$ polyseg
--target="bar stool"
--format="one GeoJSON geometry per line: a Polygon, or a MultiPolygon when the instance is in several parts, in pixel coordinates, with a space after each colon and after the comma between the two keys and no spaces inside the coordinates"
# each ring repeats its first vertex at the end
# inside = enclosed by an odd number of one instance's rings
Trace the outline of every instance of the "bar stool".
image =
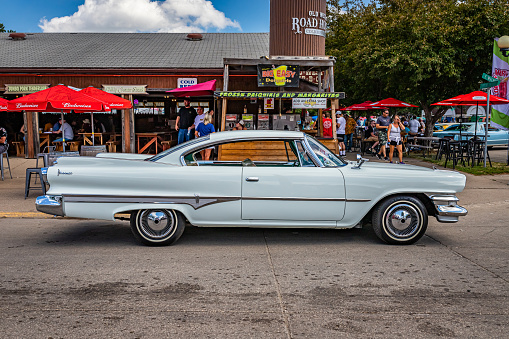
{"type": "MultiPolygon", "coordinates": [[[[484,160],[485,141],[481,140],[477,140],[471,139],[469,142],[469,150],[467,155],[468,159],[467,157],[468,164],[470,164],[470,159],[472,162],[471,166],[473,167],[476,161],[478,166],[482,160],[483,162],[484,160]]],[[[489,154],[489,152],[486,152],[486,157],[489,162],[490,167],[492,167],[491,160],[489,154]]]]}
{"type": "Polygon", "coordinates": [[[30,183],[31,179],[31,175],[34,174],[39,176],[41,185],[41,188],[31,188],[33,189],[40,190],[38,189],[42,190],[44,196],[46,193],[46,188],[45,183],[43,177],[43,172],[42,168],[27,168],[26,171],[25,192],[25,199],[26,199],[29,193],[30,187],[31,189],[30,183]]]}
{"type": "Polygon", "coordinates": [[[452,162],[452,168],[455,169],[455,167],[460,160],[464,166],[465,165],[463,157],[462,148],[461,143],[458,141],[449,141],[447,142],[448,146],[446,149],[446,157],[444,166],[447,167],[447,163],[450,159],[452,162]]]}
{"type": "Polygon", "coordinates": [[[0,163],[1,177],[3,182],[4,180],[4,167],[3,156],[5,155],[6,157],[10,175],[10,176],[12,180],[12,175],[10,165],[8,154],[8,148],[9,148],[7,143],[7,148],[4,152],[0,153],[0,163]]]}

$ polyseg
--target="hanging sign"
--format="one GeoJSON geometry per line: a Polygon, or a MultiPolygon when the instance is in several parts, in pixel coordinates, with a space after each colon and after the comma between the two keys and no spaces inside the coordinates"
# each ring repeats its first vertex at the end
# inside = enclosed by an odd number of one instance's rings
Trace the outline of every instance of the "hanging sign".
{"type": "Polygon", "coordinates": [[[274,65],[270,66],[266,65],[258,64],[257,71],[258,69],[258,87],[299,87],[300,70],[300,66],[296,65],[274,65]]]}
{"type": "Polygon", "coordinates": [[[5,93],[3,94],[28,94],[37,92],[49,88],[50,84],[5,84],[5,93]]]}
{"type": "Polygon", "coordinates": [[[177,88],[183,88],[191,86],[198,84],[198,79],[196,78],[178,78],[177,88]]]}
{"type": "Polygon", "coordinates": [[[147,94],[146,89],[147,85],[102,85],[104,91],[113,94],[147,94]]]}
{"type": "Polygon", "coordinates": [[[327,108],[327,99],[325,98],[293,98],[292,101],[292,108],[295,109],[323,109],[327,108]]]}
{"type": "Polygon", "coordinates": [[[258,91],[254,92],[240,91],[228,91],[224,92],[218,91],[214,92],[214,96],[222,98],[242,99],[259,98],[280,98],[284,99],[301,98],[318,98],[341,99],[345,98],[345,92],[280,92],[258,91]]]}
{"type": "Polygon", "coordinates": [[[313,35],[320,36],[325,38],[326,34],[327,24],[326,20],[327,18],[326,13],[315,11],[308,11],[307,16],[297,17],[292,17],[292,31],[296,34],[300,34],[313,35]]]}
{"type": "Polygon", "coordinates": [[[265,110],[274,109],[274,99],[272,98],[264,98],[264,108],[265,110]]]}

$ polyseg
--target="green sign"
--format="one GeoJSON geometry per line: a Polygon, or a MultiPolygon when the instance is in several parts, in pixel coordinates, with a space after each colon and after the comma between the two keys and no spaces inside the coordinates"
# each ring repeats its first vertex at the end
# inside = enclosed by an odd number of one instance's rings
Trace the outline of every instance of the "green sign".
{"type": "Polygon", "coordinates": [[[482,78],[483,79],[487,81],[492,82],[498,81],[497,79],[485,73],[483,73],[482,78]]]}
{"type": "Polygon", "coordinates": [[[225,98],[240,99],[263,98],[279,98],[283,99],[304,98],[318,98],[341,99],[345,98],[345,92],[270,92],[262,91],[250,92],[238,91],[218,92],[220,91],[214,93],[215,97],[225,98]]]}
{"type": "Polygon", "coordinates": [[[26,94],[33,93],[49,88],[49,84],[7,84],[5,85],[6,89],[5,94],[26,94]]]}
{"type": "Polygon", "coordinates": [[[497,86],[500,84],[500,81],[498,80],[496,81],[485,83],[480,84],[480,89],[489,88],[497,86]]]}

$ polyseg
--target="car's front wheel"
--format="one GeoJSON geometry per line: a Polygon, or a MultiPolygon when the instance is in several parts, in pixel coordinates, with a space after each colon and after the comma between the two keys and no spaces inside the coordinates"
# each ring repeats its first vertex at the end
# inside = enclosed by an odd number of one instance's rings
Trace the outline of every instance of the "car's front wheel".
{"type": "Polygon", "coordinates": [[[183,232],[185,227],[185,222],[183,217],[180,213],[173,210],[159,209],[149,209],[136,211],[131,213],[130,221],[131,229],[136,239],[144,244],[152,246],[157,246],[170,245],[179,239],[183,232]]]}
{"type": "Polygon", "coordinates": [[[386,199],[379,203],[373,212],[372,219],[373,230],[378,237],[389,244],[398,244],[405,245],[414,243],[422,237],[427,229],[428,221],[428,217],[426,209],[422,202],[418,199],[410,196],[394,196],[386,199]]]}

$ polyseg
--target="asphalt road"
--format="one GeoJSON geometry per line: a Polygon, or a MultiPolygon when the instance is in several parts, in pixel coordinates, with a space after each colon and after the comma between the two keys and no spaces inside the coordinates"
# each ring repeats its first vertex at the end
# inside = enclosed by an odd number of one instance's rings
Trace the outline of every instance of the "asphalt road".
{"type": "Polygon", "coordinates": [[[401,247],[382,244],[369,230],[228,229],[224,228],[206,229],[189,227],[175,246],[156,248],[141,246],[134,241],[127,223],[88,220],[11,218],[0,219],[0,253],[1,261],[0,290],[0,333],[2,338],[355,338],[448,338],[504,338],[509,331],[509,272],[508,261],[509,179],[508,175],[492,177],[468,177],[467,189],[459,195],[461,204],[468,208],[470,214],[457,224],[439,224],[432,218],[426,236],[415,245],[401,247]]]}

